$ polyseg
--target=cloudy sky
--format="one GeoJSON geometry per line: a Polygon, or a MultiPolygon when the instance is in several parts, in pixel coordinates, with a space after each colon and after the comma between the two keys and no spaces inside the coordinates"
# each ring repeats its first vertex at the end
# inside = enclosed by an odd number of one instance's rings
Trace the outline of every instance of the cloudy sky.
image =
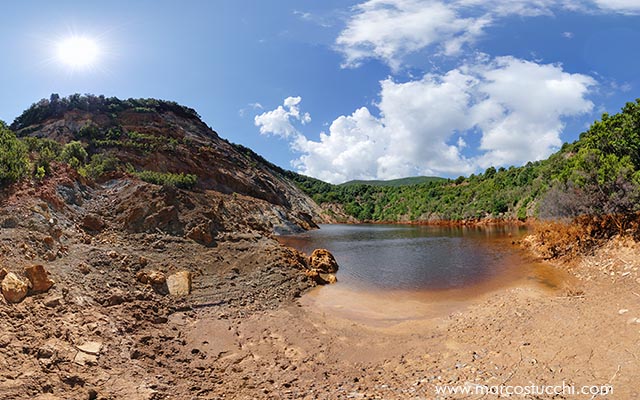
{"type": "Polygon", "coordinates": [[[490,166],[511,166],[546,157],[567,141],[572,141],[604,112],[616,113],[625,103],[640,96],[640,0],[374,0],[362,1],[265,0],[170,1],[50,2],[26,1],[3,5],[3,23],[0,27],[0,49],[4,57],[0,67],[0,118],[9,122],[32,103],[54,92],[63,95],[79,92],[122,97],[152,97],[173,100],[195,108],[222,137],[249,146],[278,165],[335,183],[353,179],[385,179],[416,175],[455,177],[480,171],[490,166]],[[71,64],[59,54],[70,37],[86,38],[96,46],[89,65],[71,64]]]}

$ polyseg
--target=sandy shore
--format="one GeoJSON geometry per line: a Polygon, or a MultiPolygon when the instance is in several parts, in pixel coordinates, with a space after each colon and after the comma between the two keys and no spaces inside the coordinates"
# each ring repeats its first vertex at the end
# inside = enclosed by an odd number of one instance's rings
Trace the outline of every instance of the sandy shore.
{"type": "MultiPolygon", "coordinates": [[[[220,341],[227,344],[214,350],[218,355],[211,374],[223,378],[211,397],[242,398],[377,398],[392,399],[499,398],[491,395],[437,395],[436,385],[480,385],[509,387],[518,386],[567,385],[577,391],[592,390],[591,386],[613,387],[613,394],[598,396],[565,393],[556,397],[548,394],[525,396],[534,399],[564,398],[588,399],[595,398],[634,399],[640,396],[636,383],[640,377],[640,307],[637,267],[638,249],[630,243],[613,243],[594,255],[559,267],[577,277],[553,288],[546,284],[551,277],[543,273],[536,279],[524,279],[465,300],[418,301],[414,298],[376,301],[373,293],[361,294],[351,303],[337,286],[316,289],[294,304],[239,320],[216,323],[216,332],[227,332],[220,341]],[[359,304],[367,304],[364,310],[357,310],[359,304]]],[[[215,318],[203,311],[193,322],[189,330],[194,337],[206,337],[215,318]]]]}

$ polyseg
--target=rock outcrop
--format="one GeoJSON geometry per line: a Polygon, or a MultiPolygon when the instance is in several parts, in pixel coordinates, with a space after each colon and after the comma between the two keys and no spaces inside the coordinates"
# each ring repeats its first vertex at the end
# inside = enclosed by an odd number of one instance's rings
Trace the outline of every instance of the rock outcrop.
{"type": "Polygon", "coordinates": [[[309,258],[309,266],[311,270],[316,270],[320,273],[333,273],[337,272],[339,267],[335,258],[328,250],[324,249],[315,249],[309,258]]]}
{"type": "Polygon", "coordinates": [[[335,258],[327,249],[315,249],[312,253],[308,260],[309,269],[306,271],[306,275],[318,284],[332,284],[337,282],[337,278],[335,274],[338,271],[339,267],[335,258]]]}

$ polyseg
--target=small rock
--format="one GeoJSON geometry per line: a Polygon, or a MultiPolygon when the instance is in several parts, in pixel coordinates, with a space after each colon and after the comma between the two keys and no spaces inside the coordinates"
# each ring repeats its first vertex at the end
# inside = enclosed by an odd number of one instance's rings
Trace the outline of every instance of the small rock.
{"type": "Polygon", "coordinates": [[[305,271],[305,275],[313,280],[318,284],[323,285],[328,284],[332,284],[337,282],[337,277],[333,274],[328,274],[320,272],[316,269],[313,269],[305,271]]]}
{"type": "Polygon", "coordinates": [[[195,227],[190,230],[186,235],[186,237],[206,246],[210,246],[216,242],[211,231],[211,227],[207,224],[203,224],[195,227]]]}
{"type": "Polygon", "coordinates": [[[88,392],[88,399],[91,400],[96,400],[98,397],[98,392],[94,389],[90,389],[88,392]]]}
{"type": "Polygon", "coordinates": [[[96,355],[98,355],[99,354],[102,347],[102,342],[90,341],[78,346],[76,346],[77,349],[85,353],[96,355]]]}
{"type": "Polygon", "coordinates": [[[618,312],[619,315],[622,315],[628,312],[630,310],[626,309],[620,309],[618,312]]]}
{"type": "Polygon", "coordinates": [[[4,278],[8,273],[9,272],[5,269],[7,268],[3,268],[1,269],[0,270],[0,280],[1,282],[4,278]]]}
{"type": "Polygon", "coordinates": [[[110,295],[103,301],[103,304],[107,306],[112,306],[119,305],[127,301],[125,293],[122,290],[118,289],[114,289],[110,295]]]}
{"type": "Polygon", "coordinates": [[[78,264],[77,268],[82,274],[86,275],[90,273],[90,267],[83,263],[80,264],[78,264]]]}
{"type": "Polygon", "coordinates": [[[141,271],[137,273],[136,278],[139,282],[143,283],[147,283],[153,285],[164,285],[167,280],[165,274],[159,271],[153,271],[149,272],[145,271],[141,271]]]}
{"type": "Polygon", "coordinates": [[[48,236],[44,238],[43,241],[48,247],[52,247],[53,246],[55,242],[53,237],[49,236],[48,236]]]}
{"type": "Polygon", "coordinates": [[[640,318],[635,318],[636,317],[632,318],[631,317],[628,321],[627,319],[627,324],[640,324],[640,318]]]}
{"type": "Polygon", "coordinates": [[[50,295],[44,299],[43,303],[46,307],[50,308],[54,308],[60,306],[63,299],[63,296],[53,294],[55,295],[50,295]]]}
{"type": "Polygon", "coordinates": [[[103,230],[106,224],[101,217],[95,214],[87,214],[83,219],[81,225],[84,230],[91,232],[99,232],[103,230]]]}
{"type": "Polygon", "coordinates": [[[74,361],[76,364],[84,366],[85,365],[93,365],[97,364],[97,356],[92,354],[88,354],[81,351],[77,351],[75,358],[74,356],[74,361]]]}
{"type": "Polygon", "coordinates": [[[48,273],[42,265],[32,265],[34,266],[25,267],[24,271],[26,276],[31,284],[31,290],[35,293],[39,293],[48,291],[52,287],[55,282],[48,278],[48,273]]]}
{"type": "Polygon", "coordinates": [[[107,256],[113,259],[115,259],[119,257],[119,255],[116,251],[112,250],[108,252],[107,251],[107,256]]]}
{"type": "Polygon", "coordinates": [[[23,300],[26,296],[28,291],[28,283],[24,281],[13,272],[9,272],[4,278],[1,285],[2,292],[6,300],[11,303],[18,303],[23,300]]]}
{"type": "Polygon", "coordinates": [[[142,256],[140,256],[138,260],[138,263],[143,267],[147,266],[149,261],[148,260],[146,257],[142,256]]]}
{"type": "Polygon", "coordinates": [[[166,282],[169,293],[174,296],[185,296],[191,293],[192,279],[191,272],[187,271],[181,271],[171,275],[167,277],[166,282]]]}
{"type": "Polygon", "coordinates": [[[319,276],[325,283],[329,284],[333,284],[337,283],[337,277],[333,274],[322,274],[322,272],[319,276]]]}

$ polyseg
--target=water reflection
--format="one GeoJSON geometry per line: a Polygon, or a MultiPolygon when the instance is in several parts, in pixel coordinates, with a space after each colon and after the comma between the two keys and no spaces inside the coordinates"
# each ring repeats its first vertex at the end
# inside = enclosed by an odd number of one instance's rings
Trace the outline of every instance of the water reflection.
{"type": "Polygon", "coordinates": [[[322,225],[321,229],[300,235],[281,238],[284,243],[308,253],[317,248],[327,248],[335,255],[340,267],[338,277],[341,284],[356,288],[410,290],[447,290],[469,286],[486,281],[498,274],[507,274],[520,262],[509,244],[509,238],[522,235],[524,228],[513,226],[465,227],[447,227],[392,225],[322,225]]]}

